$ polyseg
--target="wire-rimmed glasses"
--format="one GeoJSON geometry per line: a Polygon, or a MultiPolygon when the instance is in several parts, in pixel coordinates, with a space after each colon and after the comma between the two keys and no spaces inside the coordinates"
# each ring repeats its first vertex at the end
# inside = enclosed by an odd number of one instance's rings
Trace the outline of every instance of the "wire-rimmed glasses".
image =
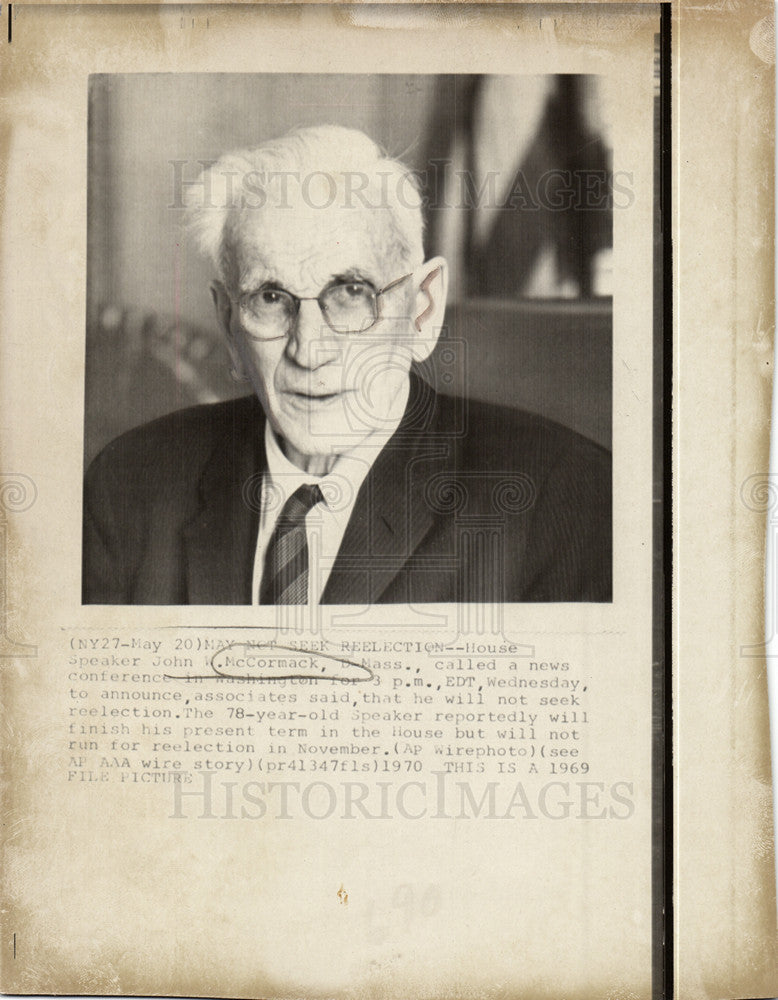
{"type": "Polygon", "coordinates": [[[269,340],[287,336],[297,318],[301,301],[316,301],[328,326],[336,335],[365,334],[381,320],[381,297],[412,276],[410,271],[378,290],[367,280],[357,279],[334,280],[315,297],[300,297],[272,283],[267,283],[252,291],[236,297],[249,333],[258,339],[269,340]]]}

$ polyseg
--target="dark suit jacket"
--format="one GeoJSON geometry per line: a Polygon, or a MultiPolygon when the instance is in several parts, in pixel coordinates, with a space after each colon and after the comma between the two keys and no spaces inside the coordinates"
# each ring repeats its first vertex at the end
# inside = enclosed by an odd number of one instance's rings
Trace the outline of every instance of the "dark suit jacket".
{"type": "MultiPolygon", "coordinates": [[[[610,460],[607,451],[569,430],[534,415],[436,394],[425,382],[413,376],[408,408],[396,433],[381,452],[361,488],[336,561],[322,597],[325,604],[424,602],[509,602],[610,601],[612,573],[610,460]]],[[[84,486],[83,603],[116,604],[251,604],[252,572],[259,521],[258,486],[265,464],[264,439],[265,417],[255,396],[182,410],[129,432],[108,445],[90,465],[84,486]]]]}

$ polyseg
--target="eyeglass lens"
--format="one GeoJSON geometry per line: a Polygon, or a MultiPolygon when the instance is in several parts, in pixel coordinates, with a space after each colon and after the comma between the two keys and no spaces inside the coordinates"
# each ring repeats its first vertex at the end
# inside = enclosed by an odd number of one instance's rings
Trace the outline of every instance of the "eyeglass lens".
{"type": "MultiPolygon", "coordinates": [[[[378,319],[376,293],[370,285],[360,282],[334,284],[325,289],[317,299],[328,324],[336,333],[357,333],[367,331],[378,319]]],[[[283,289],[262,289],[247,299],[246,306],[252,319],[265,336],[280,336],[287,332],[295,318],[299,307],[299,300],[283,289]]]]}

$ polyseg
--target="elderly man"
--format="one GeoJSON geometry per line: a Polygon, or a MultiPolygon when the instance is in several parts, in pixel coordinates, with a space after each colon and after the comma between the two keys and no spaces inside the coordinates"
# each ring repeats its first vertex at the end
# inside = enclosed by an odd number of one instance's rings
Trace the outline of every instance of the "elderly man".
{"type": "Polygon", "coordinates": [[[410,369],[431,355],[443,322],[448,272],[443,258],[423,259],[421,205],[409,172],[358,131],[325,126],[299,130],[255,150],[225,156],[210,169],[189,209],[195,232],[218,275],[211,292],[237,380],[245,380],[253,392],[242,399],[180,411],[126,434],[108,446],[91,464],[85,484],[83,601],[107,604],[241,604],[609,601],[611,597],[610,464],[606,451],[568,430],[530,414],[440,396],[410,369]]]}

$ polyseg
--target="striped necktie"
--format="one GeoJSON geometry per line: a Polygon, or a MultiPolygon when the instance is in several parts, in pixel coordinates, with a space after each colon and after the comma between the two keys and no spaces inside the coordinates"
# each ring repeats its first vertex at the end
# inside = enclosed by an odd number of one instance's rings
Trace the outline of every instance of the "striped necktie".
{"type": "Polygon", "coordinates": [[[279,516],[268,546],[260,588],[259,604],[307,604],[308,597],[309,558],[305,519],[310,510],[324,498],[319,486],[306,484],[299,487],[286,502],[279,516]]]}

